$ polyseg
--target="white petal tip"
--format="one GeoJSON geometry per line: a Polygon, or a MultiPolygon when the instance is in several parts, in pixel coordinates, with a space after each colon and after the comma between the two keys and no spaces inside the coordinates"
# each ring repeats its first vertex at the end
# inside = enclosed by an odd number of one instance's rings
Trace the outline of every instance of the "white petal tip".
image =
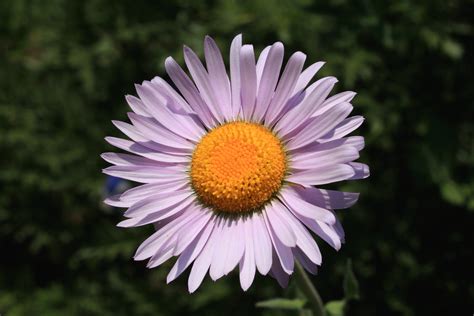
{"type": "Polygon", "coordinates": [[[284,46],[282,42],[278,41],[279,42],[275,42],[273,45],[276,47],[281,49],[285,47],[284,46]]]}
{"type": "Polygon", "coordinates": [[[241,287],[244,292],[245,292],[250,288],[251,284],[242,284],[241,282],[241,287]]]}
{"type": "Polygon", "coordinates": [[[127,220],[123,221],[122,221],[116,224],[116,226],[122,228],[126,228],[131,227],[127,224],[127,220]]]}
{"type": "Polygon", "coordinates": [[[173,66],[177,63],[176,62],[173,58],[174,57],[168,56],[165,60],[165,67],[173,66]]]}

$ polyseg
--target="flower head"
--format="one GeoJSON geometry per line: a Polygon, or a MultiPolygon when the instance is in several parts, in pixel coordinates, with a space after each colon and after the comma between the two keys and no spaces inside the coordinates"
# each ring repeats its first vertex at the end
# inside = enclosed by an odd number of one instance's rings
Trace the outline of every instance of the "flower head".
{"type": "Polygon", "coordinates": [[[115,125],[132,140],[107,137],[108,143],[130,153],[103,153],[102,158],[114,165],[104,169],[104,173],[144,184],[105,200],[109,205],[128,208],[124,214],[127,219],[119,223],[120,228],[154,224],[157,231],[142,243],[135,254],[135,260],[148,260],[148,267],[155,267],[176,255],[177,259],[167,278],[169,283],[192,265],[188,284],[190,293],[198,288],[208,271],[212,279],[216,280],[239,267],[241,287],[245,290],[252,284],[256,271],[264,275],[269,274],[285,287],[297,259],[308,272],[315,273],[321,262],[321,254],[311,232],[317,235],[336,249],[340,248],[345,234],[333,210],[352,207],[359,194],[321,189],[317,186],[339,181],[366,178],[370,172],[365,164],[354,162],[364,146],[364,138],[359,136],[345,137],[361,125],[363,118],[359,116],[347,117],[352,110],[351,101],[356,93],[344,92],[328,97],[337,80],[333,77],[326,77],[309,84],[323,63],[317,62],[303,70],[306,55],[298,51],[292,55],[281,73],[284,45],[278,42],[264,49],[256,62],[252,45],[243,45],[240,34],[233,40],[230,51],[230,79],[216,43],[209,36],[204,40],[206,68],[191,49],[184,47],[185,61],[191,77],[170,57],[165,62],[166,70],[178,91],[159,76],[135,86],[139,97],[127,96],[127,101],[133,111],[128,115],[132,124],[114,121],[115,125]]]}

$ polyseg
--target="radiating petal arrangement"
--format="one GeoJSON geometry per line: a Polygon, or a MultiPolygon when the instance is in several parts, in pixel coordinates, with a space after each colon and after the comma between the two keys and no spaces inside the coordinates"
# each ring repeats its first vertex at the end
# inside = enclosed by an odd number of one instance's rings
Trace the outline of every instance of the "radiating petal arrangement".
{"type": "Polygon", "coordinates": [[[132,111],[128,115],[131,123],[113,121],[114,125],[129,139],[106,137],[108,143],[128,153],[103,153],[102,158],[113,165],[102,171],[107,174],[143,184],[104,201],[109,205],[128,209],[123,213],[126,218],[117,226],[130,227],[153,224],[157,231],[143,242],[136,251],[135,260],[148,260],[148,267],[153,268],[174,257],[176,261],[167,278],[170,283],[189,268],[188,288],[191,293],[198,288],[207,274],[215,281],[238,268],[242,290],[248,290],[257,272],[274,277],[282,287],[287,285],[296,260],[310,273],[315,273],[323,258],[313,235],[318,236],[338,251],[344,241],[344,232],[334,210],[349,208],[357,202],[358,193],[333,191],[315,187],[339,181],[361,179],[369,176],[369,166],[355,161],[364,147],[364,137],[347,135],[363,124],[362,116],[349,116],[353,108],[351,102],[356,93],[348,91],[328,97],[338,79],[329,76],[310,83],[324,62],[317,62],[304,69],[306,55],[297,51],[283,65],[284,45],[279,42],[265,48],[256,59],[252,45],[242,43],[242,35],[237,35],[231,43],[228,74],[221,52],[212,38],[206,37],[204,41],[205,66],[190,48],[184,46],[184,58],[190,77],[171,56],[165,62],[166,70],[175,88],[159,76],[135,86],[138,97],[127,95],[126,99],[132,111]]]}

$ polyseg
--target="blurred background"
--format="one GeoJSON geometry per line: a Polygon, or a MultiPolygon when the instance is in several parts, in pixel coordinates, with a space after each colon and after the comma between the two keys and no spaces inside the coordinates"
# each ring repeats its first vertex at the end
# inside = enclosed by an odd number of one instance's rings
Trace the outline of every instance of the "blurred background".
{"type": "MultiPolygon", "coordinates": [[[[345,246],[338,253],[320,241],[324,259],[319,275],[312,278],[325,302],[343,297],[342,283],[346,259],[352,258],[355,275],[360,285],[360,300],[350,302],[346,315],[471,315],[474,311],[473,241],[474,237],[474,152],[473,26],[473,1],[351,1],[345,0],[315,1],[305,0],[291,1],[267,0],[245,1],[131,1],[3,0],[0,7],[0,315],[276,315],[280,312],[256,308],[255,302],[273,297],[294,297],[294,281],[283,291],[272,278],[258,277],[248,293],[241,291],[236,273],[215,283],[208,278],[196,294],[188,295],[185,275],[168,286],[165,279],[172,262],[150,271],[143,262],[133,262],[132,256],[136,248],[152,231],[152,226],[125,230],[115,226],[121,218],[120,210],[106,209],[101,202],[105,193],[127,184],[107,180],[100,170],[107,165],[98,155],[112,149],[102,138],[121,135],[109,121],[126,118],[125,94],[134,94],[134,84],[158,75],[166,77],[163,62],[170,54],[182,63],[182,46],[185,42],[202,56],[204,35],[214,36],[227,59],[230,42],[236,34],[243,33],[245,42],[254,44],[258,51],[277,40],[284,42],[287,54],[300,49],[308,55],[307,63],[322,60],[328,62],[318,76],[333,74],[340,79],[336,90],[357,90],[353,113],[365,116],[366,120],[358,134],[366,136],[366,147],[360,160],[371,166],[371,177],[363,181],[338,184],[336,188],[361,192],[360,202],[349,210],[339,212],[347,234],[345,246]]],[[[297,315],[289,311],[279,315],[297,315]]]]}

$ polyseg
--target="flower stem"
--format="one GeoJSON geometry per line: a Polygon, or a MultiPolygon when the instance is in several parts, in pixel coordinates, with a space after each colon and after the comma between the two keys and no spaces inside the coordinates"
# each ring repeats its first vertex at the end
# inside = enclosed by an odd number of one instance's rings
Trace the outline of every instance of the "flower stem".
{"type": "Polygon", "coordinates": [[[299,288],[303,293],[307,299],[314,316],[327,316],[323,304],[323,302],[318,292],[312,283],[304,269],[299,262],[295,261],[295,267],[296,271],[295,275],[297,283],[299,288]]]}

